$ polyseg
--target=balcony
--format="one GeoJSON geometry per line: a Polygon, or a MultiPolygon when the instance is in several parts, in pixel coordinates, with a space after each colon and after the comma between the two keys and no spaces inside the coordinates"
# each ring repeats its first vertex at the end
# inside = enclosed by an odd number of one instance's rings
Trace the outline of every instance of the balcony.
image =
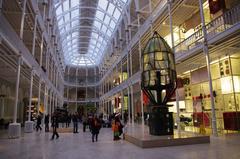
{"type": "Polygon", "coordinates": [[[94,87],[98,86],[99,82],[98,83],[98,78],[95,80],[97,81],[93,80],[87,80],[89,81],[83,80],[77,80],[73,78],[68,80],[65,78],[64,84],[68,86],[81,87],[94,87]]]}
{"type": "Polygon", "coordinates": [[[64,102],[75,103],[82,103],[95,102],[99,102],[99,98],[78,98],[77,102],[76,99],[71,99],[67,100],[67,98],[64,98],[64,102]]]}
{"type": "MultiPolygon", "coordinates": [[[[240,24],[240,5],[237,6],[226,12],[222,15],[216,18],[212,21],[206,25],[207,35],[208,40],[210,40],[215,37],[221,33],[226,32],[231,28],[237,25],[238,24],[240,24]]],[[[190,51],[199,46],[201,46],[201,45],[203,41],[203,32],[201,27],[200,29],[183,41],[177,45],[175,46],[176,56],[177,58],[182,53],[190,52],[190,51]]]]}

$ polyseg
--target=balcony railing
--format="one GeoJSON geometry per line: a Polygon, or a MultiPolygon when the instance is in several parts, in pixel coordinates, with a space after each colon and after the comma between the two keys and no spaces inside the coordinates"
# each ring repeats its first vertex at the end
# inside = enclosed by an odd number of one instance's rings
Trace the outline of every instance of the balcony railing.
{"type": "Polygon", "coordinates": [[[175,47],[175,51],[178,52],[182,52],[190,50],[195,47],[201,44],[203,40],[203,34],[202,29],[200,29],[193,34],[180,43],[176,46],[175,47]]]}
{"type": "Polygon", "coordinates": [[[64,97],[64,101],[67,102],[75,102],[80,103],[84,102],[82,103],[87,102],[99,102],[99,98],[78,98],[77,100],[72,98],[69,99],[65,98],[64,97]]]}
{"type": "Polygon", "coordinates": [[[79,79],[73,78],[67,79],[69,78],[65,77],[65,81],[64,79],[66,85],[72,85],[76,86],[74,85],[81,86],[88,86],[86,87],[91,86],[95,86],[99,84],[99,80],[98,76],[95,80],[95,78],[89,78],[86,82],[86,79],[79,79]]]}
{"type": "Polygon", "coordinates": [[[206,29],[208,34],[208,38],[210,38],[215,35],[225,31],[230,28],[234,25],[240,22],[240,5],[237,6],[226,12],[221,16],[218,17],[206,25],[206,29]]]}
{"type": "MultiPolygon", "coordinates": [[[[221,33],[227,30],[240,22],[240,5],[237,6],[226,12],[222,15],[216,18],[212,21],[206,25],[206,27],[208,39],[213,37],[220,33],[221,33]]],[[[175,49],[176,53],[179,53],[188,51],[202,44],[203,39],[203,35],[202,28],[201,28],[198,30],[193,34],[177,45],[176,44],[175,49]]]]}

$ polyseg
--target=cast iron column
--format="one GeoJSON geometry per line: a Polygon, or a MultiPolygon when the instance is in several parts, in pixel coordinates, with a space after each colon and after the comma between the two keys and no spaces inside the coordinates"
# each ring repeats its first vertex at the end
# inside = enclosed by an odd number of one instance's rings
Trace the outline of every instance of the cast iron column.
{"type": "Polygon", "coordinates": [[[20,123],[17,123],[17,116],[18,106],[18,102],[19,86],[20,78],[21,68],[22,60],[20,55],[18,58],[17,72],[17,76],[15,88],[15,101],[13,113],[13,123],[10,123],[9,125],[9,129],[8,134],[9,138],[19,138],[21,134],[21,127],[20,123]]]}
{"type": "Polygon", "coordinates": [[[206,57],[207,68],[208,74],[209,85],[210,93],[211,104],[212,120],[212,132],[214,136],[218,136],[217,127],[216,119],[215,106],[213,92],[212,79],[211,75],[210,60],[208,48],[207,32],[206,29],[204,16],[203,7],[203,1],[201,0],[199,0],[200,16],[201,16],[202,28],[204,38],[203,47],[203,51],[206,57]]]}
{"type": "Polygon", "coordinates": [[[33,124],[34,124],[32,120],[31,122],[31,114],[32,98],[32,93],[33,81],[34,71],[35,70],[31,69],[30,86],[29,95],[30,93],[29,98],[28,115],[28,119],[25,123],[24,131],[27,133],[29,133],[33,132],[33,124]]]}
{"type": "MultiPolygon", "coordinates": [[[[169,16],[170,28],[171,36],[172,50],[175,55],[175,51],[174,38],[173,28],[172,19],[172,15],[171,10],[172,6],[171,8],[172,4],[172,0],[168,0],[168,8],[169,16]]],[[[179,133],[180,131],[180,115],[179,104],[179,100],[178,87],[175,92],[176,98],[176,102],[177,116],[176,120],[177,122],[177,129],[179,133]]]]}

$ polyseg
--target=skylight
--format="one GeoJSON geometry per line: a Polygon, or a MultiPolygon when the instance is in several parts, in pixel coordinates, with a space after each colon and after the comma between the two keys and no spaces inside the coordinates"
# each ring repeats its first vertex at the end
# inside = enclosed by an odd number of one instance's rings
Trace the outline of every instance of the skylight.
{"type": "Polygon", "coordinates": [[[64,54],[64,58],[67,65],[86,66],[84,65],[98,65],[103,57],[108,43],[109,43],[118,24],[123,8],[126,4],[127,0],[68,0],[55,0],[55,6],[57,18],[58,27],[60,32],[62,47],[64,54]]]}

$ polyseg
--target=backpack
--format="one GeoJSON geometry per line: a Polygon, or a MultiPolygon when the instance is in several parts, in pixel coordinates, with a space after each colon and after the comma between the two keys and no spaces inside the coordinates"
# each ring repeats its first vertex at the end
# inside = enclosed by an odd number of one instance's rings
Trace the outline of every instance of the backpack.
{"type": "Polygon", "coordinates": [[[94,122],[94,126],[99,129],[101,128],[101,125],[98,120],[95,120],[94,122]]]}

